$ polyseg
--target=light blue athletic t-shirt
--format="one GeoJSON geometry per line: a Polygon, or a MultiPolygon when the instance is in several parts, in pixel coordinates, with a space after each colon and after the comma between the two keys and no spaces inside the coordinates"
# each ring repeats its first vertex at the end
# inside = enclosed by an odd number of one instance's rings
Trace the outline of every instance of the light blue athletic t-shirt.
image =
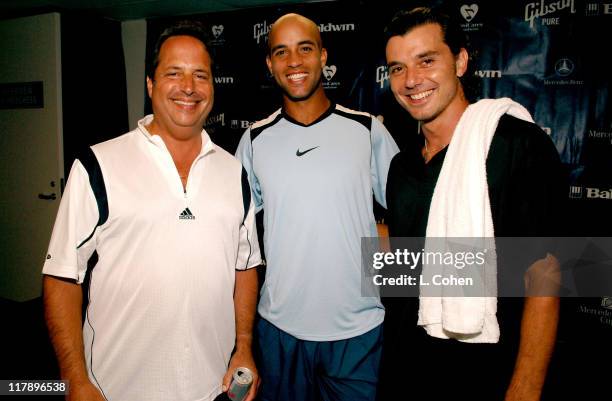
{"type": "Polygon", "coordinates": [[[386,206],[385,189],[389,165],[398,148],[386,128],[374,117],[333,104],[319,119],[306,127],[279,110],[266,119],[256,123],[245,132],[235,154],[242,162],[248,174],[257,211],[264,209],[264,243],[267,267],[258,310],[261,316],[280,329],[302,340],[329,341],[356,337],[383,323],[384,310],[378,298],[361,296],[361,237],[376,237],[377,233],[373,210],[373,194],[381,205],[386,206]]]}

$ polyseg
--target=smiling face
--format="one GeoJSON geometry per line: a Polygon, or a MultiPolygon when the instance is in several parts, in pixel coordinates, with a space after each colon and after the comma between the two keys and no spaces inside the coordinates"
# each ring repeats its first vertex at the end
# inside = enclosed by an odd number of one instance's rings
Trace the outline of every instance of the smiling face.
{"type": "Polygon", "coordinates": [[[154,73],[154,79],[147,78],[147,85],[148,93],[151,99],[154,116],[154,131],[179,137],[186,135],[192,136],[199,135],[205,120],[213,105],[214,91],[210,57],[203,43],[194,37],[188,36],[172,36],[165,41],[161,47],[159,54],[159,63],[154,73]]]}
{"type": "Polygon", "coordinates": [[[392,36],[387,43],[386,50],[386,57],[389,70],[390,83],[391,89],[396,99],[416,120],[428,123],[444,116],[446,111],[453,107],[466,102],[459,79],[466,72],[468,55],[465,49],[461,49],[458,55],[453,55],[448,45],[444,42],[442,30],[439,24],[428,23],[413,28],[403,35],[399,36],[392,36]]]}
{"type": "Polygon", "coordinates": [[[270,52],[266,59],[269,70],[284,93],[286,101],[297,102],[307,100],[319,91],[323,92],[321,77],[327,58],[326,50],[321,47],[321,40],[319,31],[316,25],[306,18],[295,15],[288,15],[275,22],[270,33],[269,42],[270,52]]]}

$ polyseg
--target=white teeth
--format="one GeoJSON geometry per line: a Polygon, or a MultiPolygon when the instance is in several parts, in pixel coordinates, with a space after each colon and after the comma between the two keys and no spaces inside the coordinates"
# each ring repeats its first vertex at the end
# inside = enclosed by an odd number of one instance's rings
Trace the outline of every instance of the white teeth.
{"type": "Polygon", "coordinates": [[[433,93],[433,90],[427,90],[429,91],[422,92],[414,95],[410,95],[410,98],[414,100],[419,100],[424,98],[428,96],[432,93],[433,93]]]}
{"type": "Polygon", "coordinates": [[[305,73],[298,73],[294,74],[288,75],[288,79],[293,80],[298,80],[303,78],[307,76],[307,74],[305,73]]]}
{"type": "Polygon", "coordinates": [[[195,102],[189,102],[177,100],[174,100],[174,102],[180,105],[191,106],[195,105],[195,102]]]}

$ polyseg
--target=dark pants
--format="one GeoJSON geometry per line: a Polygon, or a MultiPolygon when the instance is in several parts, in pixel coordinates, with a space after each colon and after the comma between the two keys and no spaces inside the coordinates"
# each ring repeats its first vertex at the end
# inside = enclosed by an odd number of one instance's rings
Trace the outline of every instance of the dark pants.
{"type": "Polygon", "coordinates": [[[262,382],[260,393],[261,401],[375,401],[382,344],[382,326],[377,327],[359,336],[344,340],[330,341],[312,341],[300,340],[281,330],[263,319],[258,320],[256,331],[259,348],[258,357],[258,368],[262,382]]]}
{"type": "Polygon", "coordinates": [[[489,401],[502,401],[514,368],[515,352],[499,344],[479,344],[459,342],[455,340],[439,339],[428,336],[423,328],[416,326],[416,311],[419,303],[414,301],[415,306],[407,305],[405,300],[398,299],[399,308],[387,307],[384,328],[385,334],[381,364],[378,394],[378,401],[420,400],[489,401]]]}

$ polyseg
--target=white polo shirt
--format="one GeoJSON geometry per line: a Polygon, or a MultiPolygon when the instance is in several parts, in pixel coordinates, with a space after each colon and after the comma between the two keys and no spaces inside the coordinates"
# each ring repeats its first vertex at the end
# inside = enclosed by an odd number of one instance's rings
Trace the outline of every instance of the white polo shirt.
{"type": "Polygon", "coordinates": [[[245,171],[234,157],[212,143],[206,132],[202,131],[202,150],[193,163],[185,191],[172,158],[160,136],[149,134],[144,126],[152,121],[153,116],[146,116],[134,131],[92,147],[103,177],[103,183],[91,176],[79,160],[75,160],[61,203],[43,270],[45,274],[83,281],[89,258],[96,249],[100,259],[91,273],[90,298],[83,330],[86,360],[90,378],[110,400],[189,401],[211,400],[221,392],[220,386],[235,342],[235,323],[233,297],[236,269],[248,269],[261,263],[256,233],[253,207],[245,171]],[[106,193],[108,216],[95,193],[106,193]]]}

